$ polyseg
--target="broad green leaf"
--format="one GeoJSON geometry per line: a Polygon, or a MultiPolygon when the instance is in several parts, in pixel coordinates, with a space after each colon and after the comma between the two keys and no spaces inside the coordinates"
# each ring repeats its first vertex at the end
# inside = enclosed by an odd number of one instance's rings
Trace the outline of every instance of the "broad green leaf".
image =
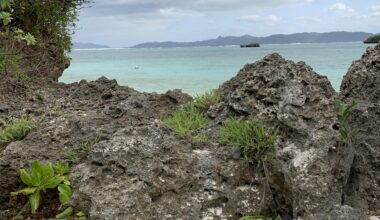
{"type": "Polygon", "coordinates": [[[42,181],[42,168],[40,162],[36,161],[33,161],[32,164],[31,175],[32,185],[35,186],[41,186],[43,184],[42,181]]]}
{"type": "Polygon", "coordinates": [[[283,220],[281,216],[279,215],[278,214],[274,220],[283,220]]]}
{"type": "Polygon", "coordinates": [[[12,19],[13,19],[10,13],[6,12],[0,12],[0,20],[2,20],[4,26],[5,24],[5,26],[8,25],[10,22],[11,24],[12,19]]]}
{"type": "Polygon", "coordinates": [[[86,214],[82,211],[80,211],[76,213],[76,216],[79,217],[84,217],[85,215],[86,214]]]}
{"type": "Polygon", "coordinates": [[[31,186],[32,184],[32,180],[30,176],[26,171],[25,169],[20,169],[20,177],[22,181],[25,185],[31,186]]]}
{"type": "Polygon", "coordinates": [[[52,164],[50,163],[49,163],[45,165],[41,165],[42,169],[42,175],[44,180],[48,180],[54,177],[54,169],[52,164]]]}
{"type": "Polygon", "coordinates": [[[31,205],[31,210],[32,214],[35,214],[37,210],[40,205],[41,201],[40,191],[37,190],[37,191],[33,193],[33,194],[29,196],[29,201],[31,205]]]}
{"type": "Polygon", "coordinates": [[[64,219],[70,216],[71,216],[72,212],[73,212],[73,208],[71,207],[68,208],[64,210],[64,211],[57,215],[56,214],[56,219],[64,219]]]}
{"type": "Polygon", "coordinates": [[[36,187],[27,187],[29,188],[25,188],[21,190],[15,192],[11,192],[11,196],[16,196],[20,194],[27,195],[29,195],[35,193],[37,189],[36,187]]]}
{"type": "Polygon", "coordinates": [[[59,199],[62,205],[63,204],[68,204],[66,203],[70,202],[72,195],[72,191],[70,186],[64,184],[60,184],[58,187],[59,195],[59,199]]]}
{"type": "Polygon", "coordinates": [[[63,183],[66,185],[71,186],[71,182],[69,180],[67,176],[65,176],[65,179],[63,183]]]}
{"type": "Polygon", "coordinates": [[[43,186],[47,189],[53,189],[55,188],[61,183],[65,180],[65,177],[61,176],[56,176],[47,181],[47,183],[43,186]]]}

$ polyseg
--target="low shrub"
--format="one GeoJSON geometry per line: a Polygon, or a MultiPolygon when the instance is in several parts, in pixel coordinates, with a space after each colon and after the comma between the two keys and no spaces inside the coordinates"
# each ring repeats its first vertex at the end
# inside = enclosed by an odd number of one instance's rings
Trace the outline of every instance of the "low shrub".
{"type": "Polygon", "coordinates": [[[22,118],[12,123],[8,124],[2,129],[0,129],[0,147],[6,145],[15,140],[20,140],[24,138],[28,133],[32,131],[35,127],[36,126],[34,121],[28,118],[22,118]]]}
{"type": "Polygon", "coordinates": [[[227,144],[231,145],[241,150],[244,158],[245,159],[250,162],[259,162],[264,160],[268,154],[275,151],[275,146],[277,138],[277,131],[271,131],[267,129],[264,125],[252,118],[245,121],[242,121],[235,118],[231,118],[224,122],[223,124],[217,131],[220,143],[227,144]]]}
{"type": "Polygon", "coordinates": [[[188,104],[183,106],[174,112],[168,117],[163,120],[164,124],[170,129],[175,132],[178,136],[182,138],[191,137],[198,131],[207,127],[207,120],[205,116],[196,108],[194,104],[188,104]]]}

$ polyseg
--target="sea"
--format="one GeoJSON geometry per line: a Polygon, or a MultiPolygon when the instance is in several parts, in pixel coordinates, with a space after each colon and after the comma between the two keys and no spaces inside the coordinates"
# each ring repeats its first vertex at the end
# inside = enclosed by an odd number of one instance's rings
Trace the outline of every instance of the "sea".
{"type": "Polygon", "coordinates": [[[245,64],[252,63],[271,53],[277,52],[285,58],[296,62],[304,61],[314,69],[318,74],[327,76],[335,89],[338,91],[342,80],[352,62],[360,58],[368,46],[360,42],[351,42],[348,43],[289,44],[265,44],[258,48],[241,48],[237,46],[211,47],[171,48],[145,48],[141,49],[127,48],[95,49],[73,50],[69,55],[72,59],[71,65],[59,80],[66,83],[78,82],[83,79],[90,81],[103,76],[112,79],[116,79],[120,85],[126,85],[142,92],[153,92],[162,93],[174,89],[179,89],[192,95],[200,94],[216,88],[225,81],[235,76],[245,64]]]}

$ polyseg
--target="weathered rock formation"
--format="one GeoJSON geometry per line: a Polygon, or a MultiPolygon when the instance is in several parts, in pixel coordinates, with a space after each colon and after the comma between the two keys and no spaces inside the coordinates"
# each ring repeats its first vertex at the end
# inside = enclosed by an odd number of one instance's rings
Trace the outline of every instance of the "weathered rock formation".
{"type": "MultiPolygon", "coordinates": [[[[291,61],[287,61],[277,54],[272,54],[255,63],[247,65],[240,71],[238,75],[220,87],[224,103],[211,111],[228,112],[237,116],[254,117],[271,127],[278,127],[280,131],[278,142],[278,151],[275,159],[270,161],[270,185],[277,211],[284,211],[290,214],[296,219],[364,219],[359,212],[347,206],[342,205],[343,190],[346,185],[354,155],[352,145],[343,143],[338,132],[335,127],[337,120],[337,112],[335,106],[336,94],[327,78],[317,74],[303,62],[295,63],[291,61]]],[[[229,115],[223,113],[219,115],[229,115]]]]}
{"type": "MultiPolygon", "coordinates": [[[[209,126],[204,132],[214,138],[216,128],[230,116],[245,118],[254,117],[270,128],[279,128],[276,156],[267,163],[268,174],[263,178],[263,169],[240,160],[240,153],[230,147],[215,143],[193,144],[177,137],[162,124],[161,120],[180,105],[190,101],[191,97],[177,90],[163,94],[141,93],[127,87],[119,86],[116,81],[103,78],[93,82],[83,82],[67,85],[54,82],[33,85],[29,88],[14,81],[0,81],[0,123],[27,115],[39,122],[39,126],[23,140],[12,142],[0,151],[0,219],[11,219],[26,201],[21,198],[11,199],[9,193],[22,187],[17,172],[19,168],[28,167],[32,160],[49,161],[67,161],[67,152],[77,152],[78,160],[73,162],[71,177],[74,193],[72,204],[75,209],[85,211],[91,219],[237,219],[243,215],[280,213],[297,220],[342,219],[356,220],[367,219],[366,213],[379,214],[380,178],[379,140],[380,114],[379,106],[380,86],[380,46],[368,50],[361,60],[354,62],[343,82],[341,96],[347,104],[356,99],[359,104],[350,122],[358,131],[351,141],[343,141],[339,134],[335,101],[340,96],[332,88],[327,78],[317,74],[303,62],[296,63],[283,59],[279,54],[272,54],[253,64],[246,65],[237,75],[219,88],[222,101],[208,108],[209,126]],[[94,139],[97,141],[88,152],[81,152],[80,145],[81,141],[94,139]],[[36,94],[44,96],[43,103],[36,101],[36,94]]],[[[25,216],[33,219],[53,217],[57,212],[57,200],[53,195],[46,198],[38,215],[25,216]]]]}
{"type": "MultiPolygon", "coordinates": [[[[162,125],[159,119],[173,111],[180,104],[190,101],[192,97],[175,90],[162,95],[143,93],[117,85],[116,81],[102,78],[94,82],[84,82],[68,85],[52,83],[53,90],[37,87],[26,90],[17,84],[13,85],[9,83],[0,89],[6,107],[0,114],[1,118],[8,119],[27,114],[40,122],[38,129],[28,135],[24,140],[11,143],[0,154],[0,219],[11,219],[26,201],[11,199],[9,193],[21,187],[17,171],[20,167],[29,167],[31,161],[36,160],[53,162],[66,160],[65,153],[70,152],[80,152],[80,142],[99,136],[100,140],[87,155],[80,156],[72,170],[72,180],[75,194],[74,207],[86,211],[91,219],[179,219],[224,218],[235,219],[245,214],[260,212],[257,205],[261,200],[262,191],[257,179],[255,169],[244,163],[231,147],[212,144],[193,146],[186,141],[182,141],[162,125]],[[45,96],[44,104],[38,104],[34,97],[36,93],[45,96]]],[[[53,217],[57,212],[55,205],[57,201],[48,197],[44,202],[37,218],[53,217]]]]}
{"type": "Polygon", "coordinates": [[[380,44],[375,47],[368,49],[361,59],[353,63],[343,81],[341,87],[341,98],[347,103],[357,102],[358,104],[351,118],[350,126],[358,132],[353,137],[352,143],[356,152],[353,166],[351,172],[349,184],[346,189],[344,203],[363,210],[379,214],[380,210],[380,117],[380,44]]]}

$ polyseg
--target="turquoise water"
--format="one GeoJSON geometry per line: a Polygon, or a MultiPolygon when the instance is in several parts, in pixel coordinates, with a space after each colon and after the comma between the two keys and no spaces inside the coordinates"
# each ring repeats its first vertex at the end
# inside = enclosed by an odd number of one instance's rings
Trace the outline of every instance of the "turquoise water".
{"type": "Polygon", "coordinates": [[[259,48],[221,47],[175,48],[139,49],[117,49],[95,50],[75,50],[70,54],[72,61],[70,68],[66,70],[60,80],[62,82],[76,82],[82,79],[94,80],[102,76],[115,79],[122,85],[127,85],[140,91],[151,92],[164,92],[168,90],[178,88],[190,94],[199,94],[217,87],[222,83],[234,76],[245,64],[255,62],[271,52],[277,52],[287,59],[298,61],[303,60],[319,74],[328,76],[334,87],[338,91],[342,78],[353,61],[359,59],[368,46],[358,42],[356,43],[303,44],[271,45],[263,45],[259,48]]]}

